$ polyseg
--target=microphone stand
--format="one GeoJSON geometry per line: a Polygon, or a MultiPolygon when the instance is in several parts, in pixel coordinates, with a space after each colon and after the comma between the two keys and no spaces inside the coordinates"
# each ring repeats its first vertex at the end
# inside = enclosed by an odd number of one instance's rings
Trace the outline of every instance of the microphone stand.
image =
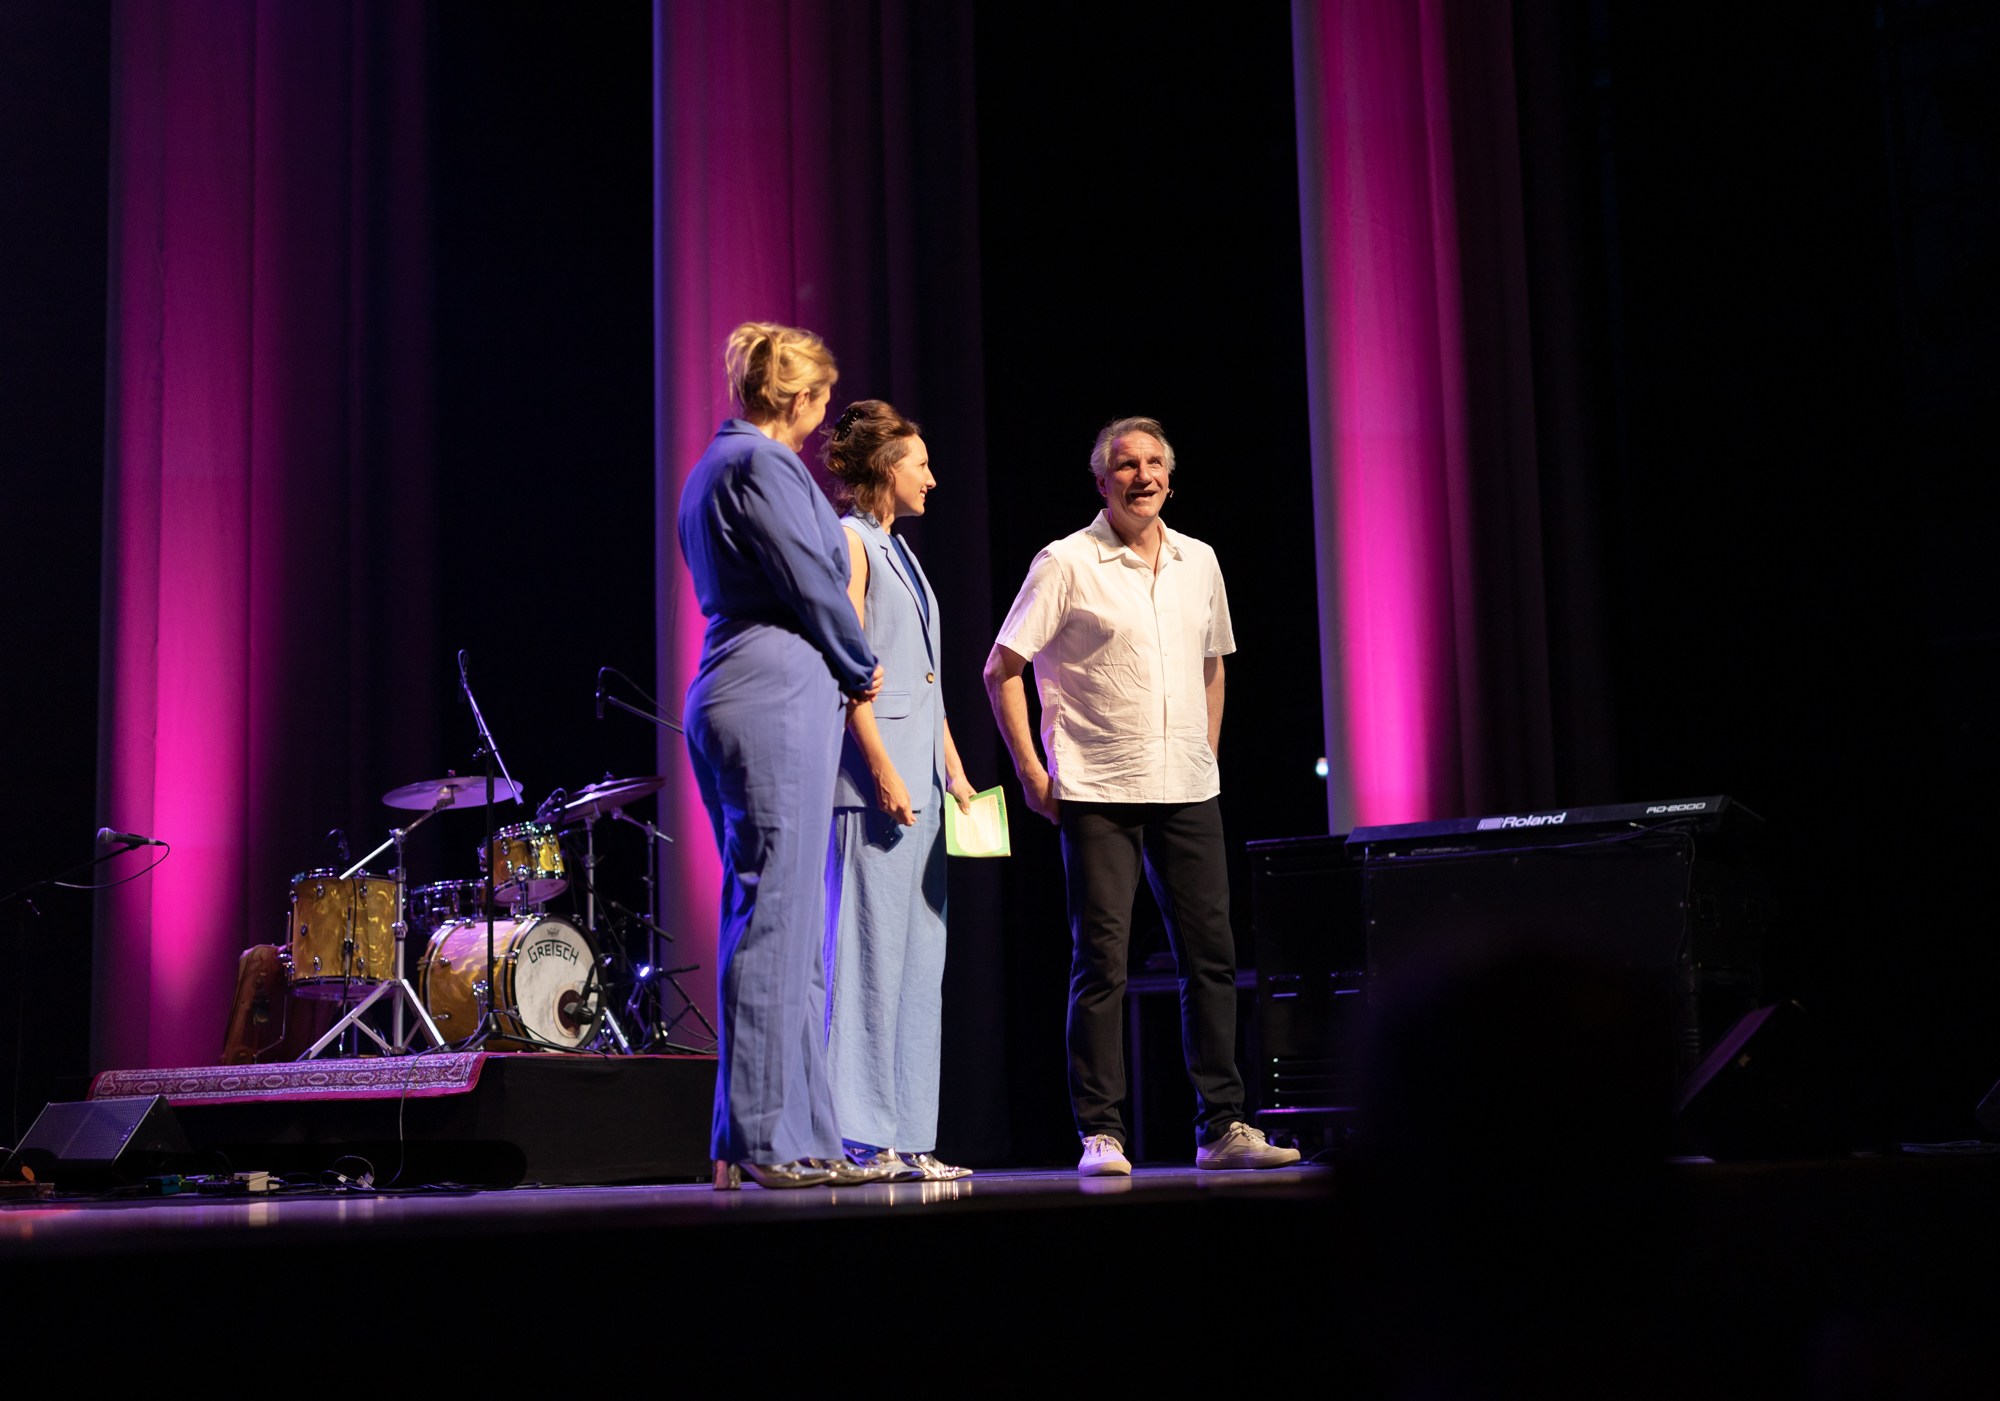
{"type": "Polygon", "coordinates": [[[477,987],[482,1003],[481,1024],[463,1043],[468,1048],[479,1046],[499,1031],[495,1003],[495,882],[497,861],[493,855],[495,768],[497,762],[500,775],[506,778],[515,802],[519,806],[521,789],[511,778],[470,686],[467,670],[467,652],[461,648],[458,658],[462,692],[471,708],[482,740],[480,754],[485,760],[485,803],[486,825],[485,858],[486,973],[484,982],[477,987]]]}
{"type": "MultiPolygon", "coordinates": [[[[685,733],[681,725],[653,711],[640,709],[607,692],[604,686],[604,677],[612,668],[604,667],[599,670],[597,681],[598,718],[603,719],[603,704],[607,702],[680,735],[685,733]]],[[[631,684],[628,677],[626,683],[631,684]]]]}
{"type": "MultiPolygon", "coordinates": [[[[34,891],[66,880],[117,856],[138,849],[133,845],[120,844],[70,868],[27,884],[0,898],[0,908],[18,901],[21,906],[17,915],[14,968],[17,996],[16,1026],[18,1031],[25,1016],[25,940],[29,914],[39,917],[42,913],[30,897],[34,891]]],[[[9,1103],[9,1138],[12,1143],[19,1143],[19,1094],[21,1071],[20,1039],[17,1034],[17,1047],[13,1067],[13,1083],[9,1103]]]]}
{"type": "Polygon", "coordinates": [[[57,883],[80,873],[114,857],[138,849],[131,845],[121,845],[58,873],[32,882],[0,898],[0,907],[24,897],[43,886],[57,883]]]}

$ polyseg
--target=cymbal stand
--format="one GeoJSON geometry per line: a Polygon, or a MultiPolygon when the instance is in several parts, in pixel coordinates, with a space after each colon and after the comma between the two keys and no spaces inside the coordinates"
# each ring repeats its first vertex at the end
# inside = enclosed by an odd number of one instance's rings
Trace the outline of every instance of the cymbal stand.
{"type": "Polygon", "coordinates": [[[522,788],[512,780],[469,684],[466,649],[458,652],[461,690],[473,713],[482,741],[480,754],[485,760],[485,793],[486,837],[483,851],[486,855],[485,907],[486,921],[486,977],[477,987],[481,1005],[481,1017],[478,1027],[461,1043],[468,1049],[478,1046],[499,1031],[495,1006],[496,986],[495,927],[495,882],[497,861],[493,859],[495,766],[506,779],[516,806],[520,805],[522,788]]]}
{"type": "MultiPolygon", "coordinates": [[[[712,1026],[674,975],[698,970],[699,964],[670,970],[661,967],[661,948],[657,940],[672,938],[659,925],[660,897],[658,843],[674,841],[651,822],[631,818],[620,808],[612,811],[614,817],[642,828],[647,834],[647,873],[648,911],[644,920],[647,930],[649,976],[663,980],[682,998],[683,1009],[670,1020],[665,1019],[664,997],[654,988],[654,1015],[646,1019],[646,1048],[658,1043],[669,1047],[672,1030],[691,1012],[712,1041],[719,1040],[712,1026]]],[[[653,710],[638,708],[605,690],[605,677],[614,669],[602,666],[597,676],[598,715],[602,718],[602,704],[607,701],[632,714],[678,734],[686,734],[682,725],[653,710]]],[[[643,1002],[647,979],[642,978],[627,1011],[643,1002]]]]}
{"type": "Polygon", "coordinates": [[[314,1058],[350,1027],[374,1040],[385,1054],[409,1053],[409,1037],[420,1028],[435,1046],[445,1045],[444,1039],[405,975],[405,947],[407,932],[407,898],[405,841],[409,833],[453,803],[453,794],[448,790],[442,793],[432,807],[406,826],[392,829],[388,839],[340,874],[342,880],[353,878],[371,861],[393,846],[396,851],[396,865],[391,874],[396,886],[396,918],[392,927],[395,943],[394,979],[379,984],[299,1057],[300,1061],[314,1058]],[[392,1008],[391,1037],[386,1041],[360,1018],[382,997],[389,996],[392,1008]],[[416,1013],[417,1025],[406,1032],[404,1017],[405,1004],[416,1013]]]}
{"type": "MultiPolygon", "coordinates": [[[[656,977],[663,977],[686,1002],[686,1008],[669,1023],[664,1022],[665,1008],[657,984],[653,984],[653,1014],[642,1017],[649,1045],[654,1039],[664,1039],[671,1027],[679,1022],[693,1006],[684,989],[665,973],[662,940],[671,941],[671,936],[660,926],[660,890],[659,843],[673,843],[673,838],[659,831],[654,821],[632,818],[621,808],[612,810],[611,817],[638,827],[647,834],[647,865],[644,880],[647,891],[647,911],[641,922],[645,929],[647,953],[646,967],[656,977]]],[[[627,1012],[643,1004],[649,979],[642,977],[627,1012]]]]}

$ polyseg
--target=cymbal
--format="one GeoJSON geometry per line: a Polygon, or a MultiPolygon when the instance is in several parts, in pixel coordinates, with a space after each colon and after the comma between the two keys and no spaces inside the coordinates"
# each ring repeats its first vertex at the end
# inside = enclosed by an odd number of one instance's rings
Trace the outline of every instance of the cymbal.
{"type": "MultiPolygon", "coordinates": [[[[461,776],[449,773],[444,778],[408,784],[393,790],[382,797],[386,805],[400,809],[427,810],[435,806],[443,793],[452,793],[452,807],[474,807],[486,805],[485,775],[461,776]]],[[[492,782],[495,802],[517,799],[521,790],[519,785],[497,775],[492,782]]]]}
{"type": "Polygon", "coordinates": [[[623,806],[655,792],[664,786],[667,780],[656,775],[622,780],[608,779],[582,789],[560,810],[559,825],[567,825],[587,820],[596,820],[623,806]]]}

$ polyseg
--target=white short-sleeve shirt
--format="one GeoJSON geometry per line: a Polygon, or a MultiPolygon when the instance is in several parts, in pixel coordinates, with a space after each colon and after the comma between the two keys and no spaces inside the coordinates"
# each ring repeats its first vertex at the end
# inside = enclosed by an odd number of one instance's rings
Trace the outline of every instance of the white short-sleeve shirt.
{"type": "Polygon", "coordinates": [[[1235,651],[1222,574],[1212,548],[1167,527],[1157,573],[1119,539],[1102,510],[1088,527],[1047,546],[1036,557],[998,635],[997,643],[1032,662],[1042,707],[1041,739],[1057,797],[1067,801],[1173,803],[1202,802],[1219,793],[1219,768],[1208,742],[1204,662],[1235,651]]]}

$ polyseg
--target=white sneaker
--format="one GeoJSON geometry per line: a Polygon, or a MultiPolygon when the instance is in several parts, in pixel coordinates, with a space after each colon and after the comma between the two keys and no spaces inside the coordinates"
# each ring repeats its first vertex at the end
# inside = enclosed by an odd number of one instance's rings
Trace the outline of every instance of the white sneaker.
{"type": "Polygon", "coordinates": [[[1095,1134],[1084,1139],[1082,1155],[1077,1169],[1083,1176],[1130,1175],[1132,1168],[1118,1141],[1108,1134],[1095,1134]]]}
{"type": "Polygon", "coordinates": [[[1295,1149],[1278,1147],[1270,1144],[1262,1131],[1238,1120],[1231,1124],[1221,1137],[1212,1143],[1197,1146],[1196,1165],[1198,1169],[1230,1170],[1275,1168],[1297,1162],[1302,1155],[1295,1149]]]}

